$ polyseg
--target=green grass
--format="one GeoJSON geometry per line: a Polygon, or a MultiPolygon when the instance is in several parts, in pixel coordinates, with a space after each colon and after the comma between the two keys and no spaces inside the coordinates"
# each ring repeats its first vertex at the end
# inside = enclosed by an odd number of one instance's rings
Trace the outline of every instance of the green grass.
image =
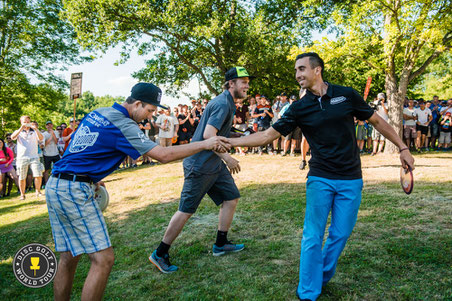
{"type": "MultiPolygon", "coordinates": [[[[218,208],[206,197],[198,211],[188,223],[171,249],[172,262],[180,267],[180,271],[169,275],[160,273],[147,259],[151,251],[157,246],[172,215],[177,209],[182,180],[180,162],[169,165],[143,168],[119,172],[109,177],[109,190],[113,200],[105,214],[116,257],[104,298],[106,300],[297,300],[294,293],[298,283],[298,267],[305,203],[304,174],[296,179],[275,176],[273,172],[282,166],[275,164],[268,168],[266,177],[252,179],[245,167],[237,181],[242,194],[230,234],[229,239],[246,243],[246,249],[242,252],[221,257],[212,256],[211,248],[216,234],[218,208]],[[150,191],[141,192],[142,187],[148,187],[153,185],[150,191]],[[132,182],[137,189],[128,189],[132,182]]],[[[401,191],[399,183],[393,181],[365,184],[358,222],[339,261],[336,275],[326,287],[318,300],[452,300],[452,182],[450,178],[440,183],[432,181],[417,181],[414,192],[408,197],[401,191]]],[[[24,203],[11,199],[0,199],[0,296],[5,300],[52,300],[52,285],[38,289],[24,288],[14,277],[11,263],[16,251],[25,244],[37,242],[54,247],[44,201],[30,198],[24,203]]],[[[83,282],[90,266],[86,256],[80,261],[75,278],[72,296],[74,300],[80,299],[83,282]]],[[[269,163],[270,158],[253,157],[240,158],[244,167],[269,163]]]]}

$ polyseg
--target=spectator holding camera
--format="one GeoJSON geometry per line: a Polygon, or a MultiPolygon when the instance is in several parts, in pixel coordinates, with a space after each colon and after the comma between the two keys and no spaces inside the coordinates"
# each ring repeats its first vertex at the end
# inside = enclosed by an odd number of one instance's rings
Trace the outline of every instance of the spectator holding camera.
{"type": "Polygon", "coordinates": [[[42,174],[41,165],[38,154],[39,142],[43,140],[44,138],[40,131],[37,129],[36,124],[32,124],[29,116],[21,116],[20,121],[22,126],[11,135],[12,140],[17,140],[17,158],[16,162],[19,175],[20,200],[25,200],[25,193],[27,172],[29,167],[31,168],[35,182],[36,194],[38,196],[42,196],[40,189],[42,181],[42,174]]]}

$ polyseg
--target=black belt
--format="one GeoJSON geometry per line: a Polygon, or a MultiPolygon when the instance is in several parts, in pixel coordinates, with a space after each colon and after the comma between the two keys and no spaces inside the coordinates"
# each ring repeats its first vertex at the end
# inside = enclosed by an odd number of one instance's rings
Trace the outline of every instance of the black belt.
{"type": "Polygon", "coordinates": [[[92,179],[88,176],[71,174],[60,173],[52,176],[61,179],[63,179],[73,181],[84,182],[89,183],[93,183],[92,179]]]}

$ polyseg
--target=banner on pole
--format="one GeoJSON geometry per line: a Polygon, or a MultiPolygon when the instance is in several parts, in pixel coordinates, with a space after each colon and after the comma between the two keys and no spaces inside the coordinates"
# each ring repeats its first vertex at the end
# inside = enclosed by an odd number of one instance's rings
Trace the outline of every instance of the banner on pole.
{"type": "Polygon", "coordinates": [[[79,73],[72,73],[71,76],[71,80],[70,93],[71,99],[76,99],[81,97],[82,93],[82,74],[81,72],[79,73]]]}
{"type": "Polygon", "coordinates": [[[367,81],[364,93],[364,100],[366,100],[368,96],[370,89],[372,78],[370,75],[367,80],[367,81]]]}

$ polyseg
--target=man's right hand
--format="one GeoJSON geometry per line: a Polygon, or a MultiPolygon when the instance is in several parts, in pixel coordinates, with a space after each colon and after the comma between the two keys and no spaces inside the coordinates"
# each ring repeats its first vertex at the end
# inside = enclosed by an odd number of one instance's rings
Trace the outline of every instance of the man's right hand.
{"type": "Polygon", "coordinates": [[[228,152],[231,148],[231,146],[227,138],[225,137],[219,136],[215,136],[208,139],[204,140],[206,144],[206,149],[209,150],[213,150],[220,153],[228,152]]]}
{"type": "Polygon", "coordinates": [[[227,166],[230,171],[231,174],[233,174],[237,173],[241,171],[241,168],[239,164],[239,161],[231,157],[230,157],[226,160],[225,161],[227,166]]]}

